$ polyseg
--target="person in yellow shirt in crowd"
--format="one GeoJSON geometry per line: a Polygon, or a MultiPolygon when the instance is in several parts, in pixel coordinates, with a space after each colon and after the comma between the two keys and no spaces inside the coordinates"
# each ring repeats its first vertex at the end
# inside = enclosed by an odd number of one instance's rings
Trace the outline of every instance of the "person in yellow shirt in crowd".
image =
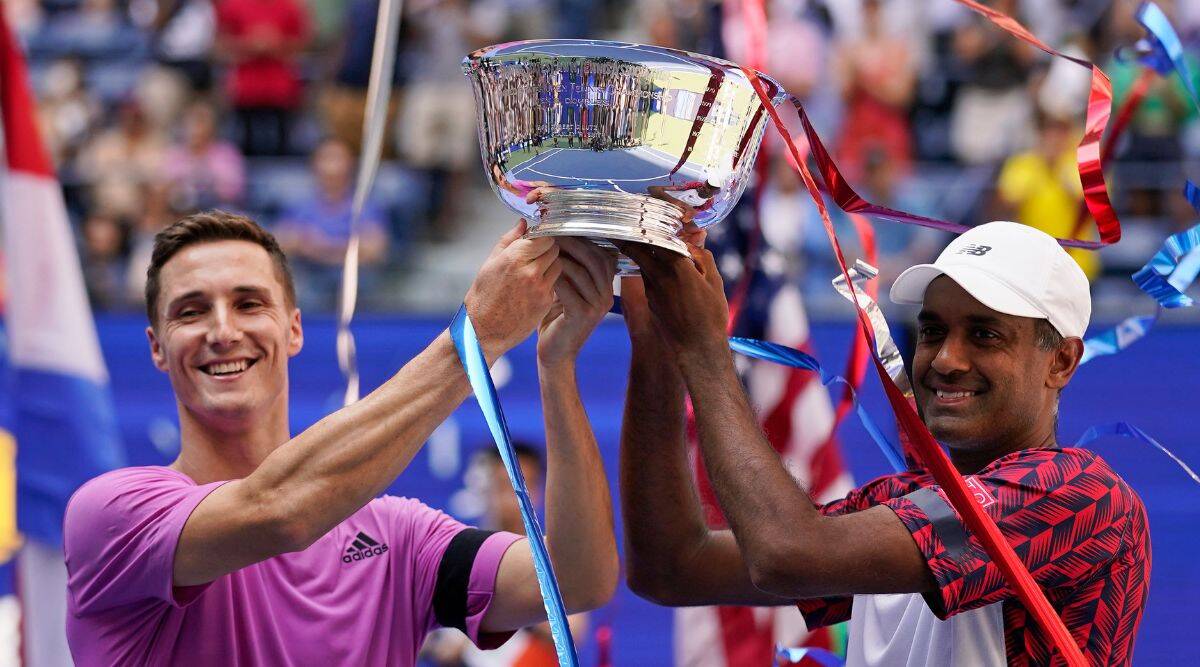
{"type": "MultiPolygon", "coordinates": [[[[1008,218],[1036,228],[1057,238],[1068,237],[1074,229],[1082,194],[1076,155],[1078,131],[1070,120],[1043,113],[1038,116],[1038,142],[1030,150],[1010,156],[1002,166],[997,185],[997,197],[1008,218]]],[[[1091,282],[1100,273],[1101,267],[1097,253],[1071,248],[1069,253],[1081,267],[1091,282]]]]}

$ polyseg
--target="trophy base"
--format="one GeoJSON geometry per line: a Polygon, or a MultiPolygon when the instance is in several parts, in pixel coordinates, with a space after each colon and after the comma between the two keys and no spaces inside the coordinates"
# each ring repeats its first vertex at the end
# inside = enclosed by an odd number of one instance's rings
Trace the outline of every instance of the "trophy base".
{"type": "Polygon", "coordinates": [[[616,255],[618,263],[618,276],[640,275],[636,263],[618,252],[612,241],[640,242],[688,256],[687,244],[677,237],[683,226],[683,212],[679,207],[647,195],[591,190],[553,190],[544,193],[539,201],[539,216],[525,237],[568,236],[585,237],[616,255]]]}

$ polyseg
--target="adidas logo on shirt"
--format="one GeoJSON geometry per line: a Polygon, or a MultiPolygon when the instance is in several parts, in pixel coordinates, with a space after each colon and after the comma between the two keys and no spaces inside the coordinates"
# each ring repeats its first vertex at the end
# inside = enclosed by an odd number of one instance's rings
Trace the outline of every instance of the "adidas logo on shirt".
{"type": "Polygon", "coordinates": [[[360,531],[355,538],[346,549],[342,559],[343,562],[347,564],[382,555],[388,551],[388,545],[382,544],[360,531]]]}

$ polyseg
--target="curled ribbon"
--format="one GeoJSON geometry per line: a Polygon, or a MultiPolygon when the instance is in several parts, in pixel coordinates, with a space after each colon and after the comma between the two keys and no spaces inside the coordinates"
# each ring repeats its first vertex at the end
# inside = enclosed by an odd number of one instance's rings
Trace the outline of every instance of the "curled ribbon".
{"type": "Polygon", "coordinates": [[[1200,485],[1200,476],[1166,447],[1137,427],[1127,422],[1117,422],[1108,424],[1092,426],[1077,440],[1075,447],[1082,447],[1101,437],[1108,436],[1116,436],[1129,437],[1141,441],[1158,449],[1170,458],[1196,483],[1200,485]]]}
{"type": "Polygon", "coordinates": [[[729,343],[732,350],[746,356],[793,368],[814,371],[822,378],[822,382],[827,388],[835,383],[842,383],[847,387],[851,397],[851,403],[864,427],[896,471],[908,469],[901,449],[887,438],[870,417],[861,404],[857,400],[855,390],[845,378],[827,373],[814,357],[799,350],[781,344],[749,338],[731,337],[729,343]]]}
{"type": "MultiPolygon", "coordinates": [[[[1136,316],[1128,318],[1113,328],[1087,338],[1084,342],[1084,353],[1079,365],[1084,364],[1097,357],[1114,354],[1123,350],[1146,335],[1153,328],[1164,309],[1173,309],[1193,306],[1194,302],[1185,292],[1195,281],[1200,272],[1200,224],[1167,238],[1158,252],[1139,270],[1132,275],[1132,279],[1142,291],[1154,298],[1158,305],[1156,313],[1150,316],[1136,316]]],[[[1200,200],[1200,191],[1189,181],[1184,194],[1191,200],[1200,200]]]]}
{"type": "Polygon", "coordinates": [[[452,320],[449,331],[473,391],[498,450],[515,493],[531,550],[537,578],[557,654],[559,664],[568,667],[577,667],[578,659],[568,623],[562,596],[544,540],[544,533],[528,493],[524,477],[518,463],[502,407],[483,352],[464,304],[452,320]]]}
{"type": "Polygon", "coordinates": [[[1195,252],[1200,243],[1200,225],[1168,237],[1161,248],[1142,269],[1132,275],[1132,279],[1142,290],[1152,297],[1164,308],[1172,309],[1192,306],[1194,301],[1183,292],[1195,281],[1200,269],[1200,253],[1195,252]]]}
{"type": "Polygon", "coordinates": [[[1164,12],[1153,2],[1142,2],[1135,14],[1135,19],[1148,32],[1148,37],[1138,42],[1135,48],[1139,51],[1139,62],[1165,77],[1173,71],[1178,74],[1191,97],[1194,105],[1200,107],[1200,97],[1197,93],[1185,59],[1181,40],[1164,12]]]}
{"type": "Polygon", "coordinates": [[[842,296],[852,303],[859,302],[865,311],[874,333],[876,352],[889,376],[905,396],[911,398],[913,394],[911,384],[904,368],[904,361],[891,333],[881,308],[872,296],[862,289],[862,284],[878,276],[878,270],[873,266],[858,259],[847,274],[851,281],[847,283],[844,276],[839,275],[832,281],[835,288],[842,296]]]}

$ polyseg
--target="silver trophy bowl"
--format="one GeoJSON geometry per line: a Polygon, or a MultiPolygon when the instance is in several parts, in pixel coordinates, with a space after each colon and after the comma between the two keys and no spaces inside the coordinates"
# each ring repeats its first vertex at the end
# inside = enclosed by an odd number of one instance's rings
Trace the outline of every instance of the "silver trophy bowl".
{"type": "MultiPolygon", "coordinates": [[[[584,236],[616,252],[611,240],[643,242],[687,255],[680,232],[715,225],[733,209],[750,177],[768,117],[748,78],[736,64],[707,56],[659,47],[599,40],[566,39],[513,42],[481,49],[464,58],[463,69],[472,82],[477,108],[479,139],[485,170],[499,198],[531,224],[528,236],[584,236]]],[[[777,83],[764,77],[767,92],[777,105],[786,95],[777,83]]],[[[621,256],[620,269],[623,274],[637,273],[633,263],[621,256]]]]}

